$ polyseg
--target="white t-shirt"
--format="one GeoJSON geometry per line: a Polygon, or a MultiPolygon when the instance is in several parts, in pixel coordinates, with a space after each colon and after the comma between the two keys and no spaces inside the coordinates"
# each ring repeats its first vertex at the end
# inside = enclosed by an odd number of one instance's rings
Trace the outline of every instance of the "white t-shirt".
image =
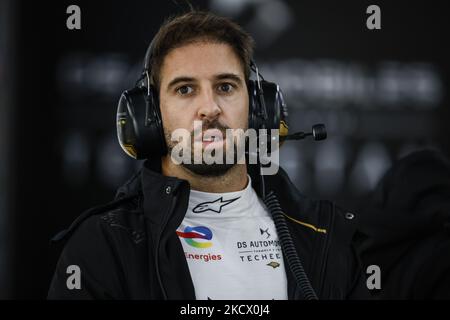
{"type": "Polygon", "coordinates": [[[265,300],[274,299],[278,300],[287,299],[287,282],[281,248],[273,221],[263,202],[259,198],[251,185],[250,176],[246,189],[237,192],[219,193],[210,193],[191,190],[188,209],[183,221],[177,230],[178,235],[183,247],[195,289],[196,298],[200,300],[213,299],[213,300],[246,299],[265,300]]]}

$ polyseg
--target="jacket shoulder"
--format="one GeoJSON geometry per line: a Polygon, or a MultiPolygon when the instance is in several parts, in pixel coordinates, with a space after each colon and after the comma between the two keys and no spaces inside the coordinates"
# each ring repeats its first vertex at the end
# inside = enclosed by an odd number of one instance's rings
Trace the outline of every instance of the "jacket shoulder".
{"type": "Polygon", "coordinates": [[[48,294],[48,299],[120,299],[126,296],[125,280],[129,270],[127,261],[135,258],[137,250],[136,245],[144,242],[144,230],[142,222],[143,216],[122,208],[112,210],[88,216],[75,225],[65,239],[65,244],[57,264],[56,270],[52,280],[48,294]],[[68,285],[70,271],[75,265],[80,275],[80,289],[70,289],[68,285]]]}
{"type": "Polygon", "coordinates": [[[105,223],[101,220],[100,216],[94,215],[87,218],[80,223],[76,230],[68,237],[58,261],[54,275],[48,293],[48,299],[101,299],[118,298],[117,292],[121,292],[116,256],[110,240],[105,228],[105,223]]]}
{"type": "Polygon", "coordinates": [[[305,251],[297,252],[305,262],[305,267],[309,272],[312,283],[321,298],[332,299],[365,298],[365,293],[362,285],[364,280],[359,256],[355,249],[356,242],[359,236],[358,227],[359,215],[344,208],[331,201],[314,199],[308,197],[301,193],[291,181],[285,171],[280,168],[279,173],[270,179],[270,187],[274,189],[280,199],[286,219],[290,226],[295,243],[305,251]],[[358,294],[353,294],[357,290],[358,294]]]}
{"type": "Polygon", "coordinates": [[[131,195],[116,199],[114,201],[88,209],[78,216],[71,224],[68,228],[61,231],[52,238],[52,242],[60,242],[66,240],[87,220],[93,217],[96,217],[111,226],[123,227],[122,229],[135,230],[137,217],[143,212],[140,204],[142,201],[140,194],[131,195]]]}

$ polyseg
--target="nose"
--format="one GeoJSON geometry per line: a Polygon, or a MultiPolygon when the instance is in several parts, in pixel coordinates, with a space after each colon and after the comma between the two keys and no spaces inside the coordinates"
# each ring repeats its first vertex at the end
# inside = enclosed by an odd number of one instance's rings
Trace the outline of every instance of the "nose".
{"type": "Polygon", "coordinates": [[[201,120],[212,121],[216,119],[221,113],[221,109],[219,105],[218,105],[216,101],[213,93],[211,89],[207,90],[203,90],[202,94],[199,97],[199,101],[198,118],[201,120]]]}

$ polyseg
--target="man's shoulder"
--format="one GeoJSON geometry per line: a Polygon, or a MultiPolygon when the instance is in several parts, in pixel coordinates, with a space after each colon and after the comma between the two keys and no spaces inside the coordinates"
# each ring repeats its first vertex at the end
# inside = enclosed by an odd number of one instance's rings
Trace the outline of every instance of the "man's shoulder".
{"type": "Polygon", "coordinates": [[[64,245],[56,267],[56,271],[51,284],[48,296],[51,299],[61,299],[120,298],[124,298],[124,284],[123,280],[129,269],[136,271],[136,268],[130,264],[138,259],[145,256],[141,254],[146,246],[136,245],[144,242],[144,230],[141,226],[140,220],[142,215],[123,208],[116,208],[90,214],[84,214],[77,218],[71,226],[59,240],[64,245]],[[81,290],[68,290],[66,284],[68,278],[67,269],[72,266],[76,266],[81,274],[81,290]]]}
{"type": "Polygon", "coordinates": [[[269,192],[273,191],[277,197],[294,243],[298,249],[299,256],[305,263],[304,267],[313,285],[317,290],[320,297],[324,298],[342,299],[348,297],[361,282],[361,272],[359,259],[354,250],[354,246],[358,233],[357,227],[358,221],[357,213],[346,210],[331,200],[314,199],[305,195],[293,184],[285,171],[280,168],[279,173],[275,176],[268,178],[267,188],[269,192]]]}
{"type": "Polygon", "coordinates": [[[317,226],[319,228],[324,229],[337,224],[342,227],[347,226],[352,229],[357,225],[358,218],[358,214],[354,212],[350,212],[343,207],[330,200],[316,199],[308,196],[301,192],[291,180],[286,172],[280,166],[279,171],[276,175],[267,177],[267,192],[273,191],[277,196],[281,203],[285,215],[294,219],[317,226]]]}
{"type": "Polygon", "coordinates": [[[123,199],[118,199],[107,204],[90,208],[81,214],[72,222],[68,228],[55,235],[52,240],[54,242],[64,242],[74,237],[80,239],[101,240],[98,238],[113,237],[121,237],[128,238],[136,243],[142,241],[144,233],[144,215],[138,203],[141,201],[139,196],[123,199]]]}

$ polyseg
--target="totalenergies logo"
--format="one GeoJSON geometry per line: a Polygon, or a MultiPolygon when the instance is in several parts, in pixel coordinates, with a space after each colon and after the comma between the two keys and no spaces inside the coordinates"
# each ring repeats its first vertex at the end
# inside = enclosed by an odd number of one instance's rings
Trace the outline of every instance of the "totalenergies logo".
{"type": "Polygon", "coordinates": [[[200,242],[193,240],[196,239],[211,240],[213,235],[211,230],[207,227],[201,226],[194,227],[186,226],[183,232],[178,231],[176,232],[178,236],[185,239],[186,243],[194,247],[199,248],[208,248],[212,246],[212,242],[208,241],[202,241],[200,242]]]}

